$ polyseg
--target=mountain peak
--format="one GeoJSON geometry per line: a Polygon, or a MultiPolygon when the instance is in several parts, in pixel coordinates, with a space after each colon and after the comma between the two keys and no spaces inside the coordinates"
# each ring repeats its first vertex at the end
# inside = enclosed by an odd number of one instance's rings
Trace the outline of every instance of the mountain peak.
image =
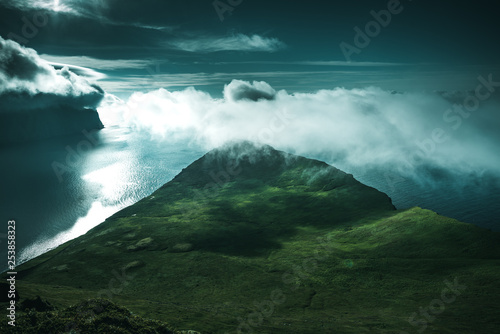
{"type": "MultiPolygon", "coordinates": [[[[193,212],[192,206],[201,207],[210,207],[219,202],[222,197],[231,198],[235,201],[245,201],[257,194],[272,201],[281,196],[280,205],[273,205],[274,215],[278,215],[290,205],[307,212],[318,210],[324,212],[325,217],[337,211],[336,219],[318,220],[316,224],[344,223],[363,213],[378,211],[394,210],[391,200],[387,195],[356,180],[350,175],[324,162],[291,154],[277,150],[270,146],[243,141],[229,144],[211,151],[185,168],[172,180],[161,187],[152,197],[142,200],[132,207],[127,208],[114,215],[113,218],[135,215],[162,216],[178,214],[179,205],[174,204],[190,198],[190,203],[182,210],[193,212]]],[[[295,220],[284,222],[293,225],[295,220]]]]}
{"type": "Polygon", "coordinates": [[[149,196],[116,214],[84,235],[17,267],[21,298],[31,298],[43,292],[43,298],[56,307],[67,307],[90,295],[113,297],[136,313],[171,323],[177,328],[194,328],[210,334],[237,330],[241,318],[249,319],[261,302],[262,318],[266,314],[265,326],[254,330],[274,333],[395,332],[410,328],[405,319],[435,298],[438,288],[454,280],[468,288],[456,298],[482,307],[447,309],[447,316],[437,317],[433,324],[439,332],[478,333],[475,321],[464,328],[459,319],[478,319],[478,323],[487,323],[496,316],[494,296],[499,294],[498,282],[499,235],[422,209],[395,210],[388,196],[357,181],[351,176],[323,162],[278,151],[269,146],[239,142],[211,151],[184,169],[179,175],[149,196]]]}
{"type": "Polygon", "coordinates": [[[313,186],[315,190],[319,188],[331,189],[342,184],[350,184],[359,183],[353,179],[352,175],[347,174],[332,166],[320,161],[306,158],[277,150],[268,145],[258,144],[248,141],[239,141],[230,143],[212,150],[183,170],[173,181],[186,183],[192,185],[200,185],[214,182],[220,185],[238,180],[249,179],[257,179],[269,185],[279,186],[290,185],[304,185],[313,186]],[[335,184],[331,183],[335,179],[335,184]]]}

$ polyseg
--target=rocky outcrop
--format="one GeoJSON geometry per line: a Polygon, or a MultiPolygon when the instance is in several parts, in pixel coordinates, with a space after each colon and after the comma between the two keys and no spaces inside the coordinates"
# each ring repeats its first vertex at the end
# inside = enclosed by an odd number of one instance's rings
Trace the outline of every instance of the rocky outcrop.
{"type": "Polygon", "coordinates": [[[59,107],[57,108],[32,110],[26,111],[0,112],[0,145],[4,145],[43,139],[65,135],[76,134],[80,134],[85,131],[100,129],[104,127],[99,117],[98,112],[94,109],[74,109],[70,107],[59,107]]]}

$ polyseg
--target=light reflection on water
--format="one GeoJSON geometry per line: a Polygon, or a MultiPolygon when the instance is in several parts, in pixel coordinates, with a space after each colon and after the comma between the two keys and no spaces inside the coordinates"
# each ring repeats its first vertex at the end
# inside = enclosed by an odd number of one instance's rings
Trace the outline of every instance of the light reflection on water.
{"type": "MultiPolygon", "coordinates": [[[[81,235],[102,222],[114,213],[150,194],[175,176],[186,166],[201,156],[204,152],[185,143],[154,142],[148,137],[125,128],[114,126],[98,131],[96,144],[90,150],[78,152],[78,156],[73,156],[68,160],[68,146],[75,151],[82,141],[89,141],[85,136],[68,136],[41,142],[0,149],[0,180],[3,186],[0,190],[0,219],[3,221],[15,219],[17,229],[16,242],[18,254],[18,264],[81,235]],[[53,169],[54,161],[69,167],[67,161],[72,161],[73,165],[62,174],[60,181],[53,169]]],[[[0,256],[6,255],[6,247],[1,247],[0,256]]]]}
{"type": "MultiPolygon", "coordinates": [[[[22,263],[41,254],[77,237],[83,235],[91,229],[97,226],[107,218],[122,208],[122,206],[103,206],[101,202],[94,202],[86,216],[79,218],[70,229],[59,233],[53,237],[36,241],[29,245],[20,252],[17,259],[18,263],[22,263]]],[[[127,205],[134,204],[131,200],[127,205]]]]}

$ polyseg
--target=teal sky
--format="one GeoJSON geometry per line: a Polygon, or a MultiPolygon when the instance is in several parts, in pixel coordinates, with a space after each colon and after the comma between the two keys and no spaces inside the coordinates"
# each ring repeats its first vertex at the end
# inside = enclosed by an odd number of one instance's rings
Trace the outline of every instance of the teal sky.
{"type": "Polygon", "coordinates": [[[374,86],[392,90],[467,90],[475,88],[477,76],[499,73],[500,47],[497,42],[500,29],[497,20],[495,1],[361,1],[301,1],[221,0],[145,1],[89,0],[0,0],[0,36],[16,40],[23,45],[33,48],[44,58],[54,63],[89,68],[103,75],[74,67],[75,71],[94,75],[105,90],[123,97],[134,91],[146,91],[162,87],[173,91],[192,86],[220,96],[224,85],[233,79],[266,81],[276,88],[296,92],[313,91],[341,86],[348,88],[374,86]],[[356,27],[366,35],[356,38],[356,27]]]}

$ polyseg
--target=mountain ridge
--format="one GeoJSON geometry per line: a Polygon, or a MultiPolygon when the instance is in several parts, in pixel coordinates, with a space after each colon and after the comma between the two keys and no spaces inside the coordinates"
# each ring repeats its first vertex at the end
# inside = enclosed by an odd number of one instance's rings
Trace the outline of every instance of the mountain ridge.
{"type": "Polygon", "coordinates": [[[242,142],[211,151],[187,167],[173,179],[151,195],[112,216],[88,233],[18,267],[20,298],[41,296],[57,307],[67,307],[89,296],[106,297],[142,316],[171,323],[177,328],[189,328],[205,333],[244,332],[243,327],[261,333],[390,333],[420,329],[425,325],[441,332],[468,333],[489,333],[493,329],[496,305],[494,296],[500,293],[495,281],[500,277],[500,235],[420,208],[396,211],[388,196],[357,181],[353,177],[323,162],[292,155],[263,146],[242,142]],[[418,312],[419,308],[434,300],[444,285],[456,279],[468,288],[455,298],[460,302],[446,304],[446,315],[429,322],[418,312]],[[414,322],[407,320],[417,311],[414,322]]]}

